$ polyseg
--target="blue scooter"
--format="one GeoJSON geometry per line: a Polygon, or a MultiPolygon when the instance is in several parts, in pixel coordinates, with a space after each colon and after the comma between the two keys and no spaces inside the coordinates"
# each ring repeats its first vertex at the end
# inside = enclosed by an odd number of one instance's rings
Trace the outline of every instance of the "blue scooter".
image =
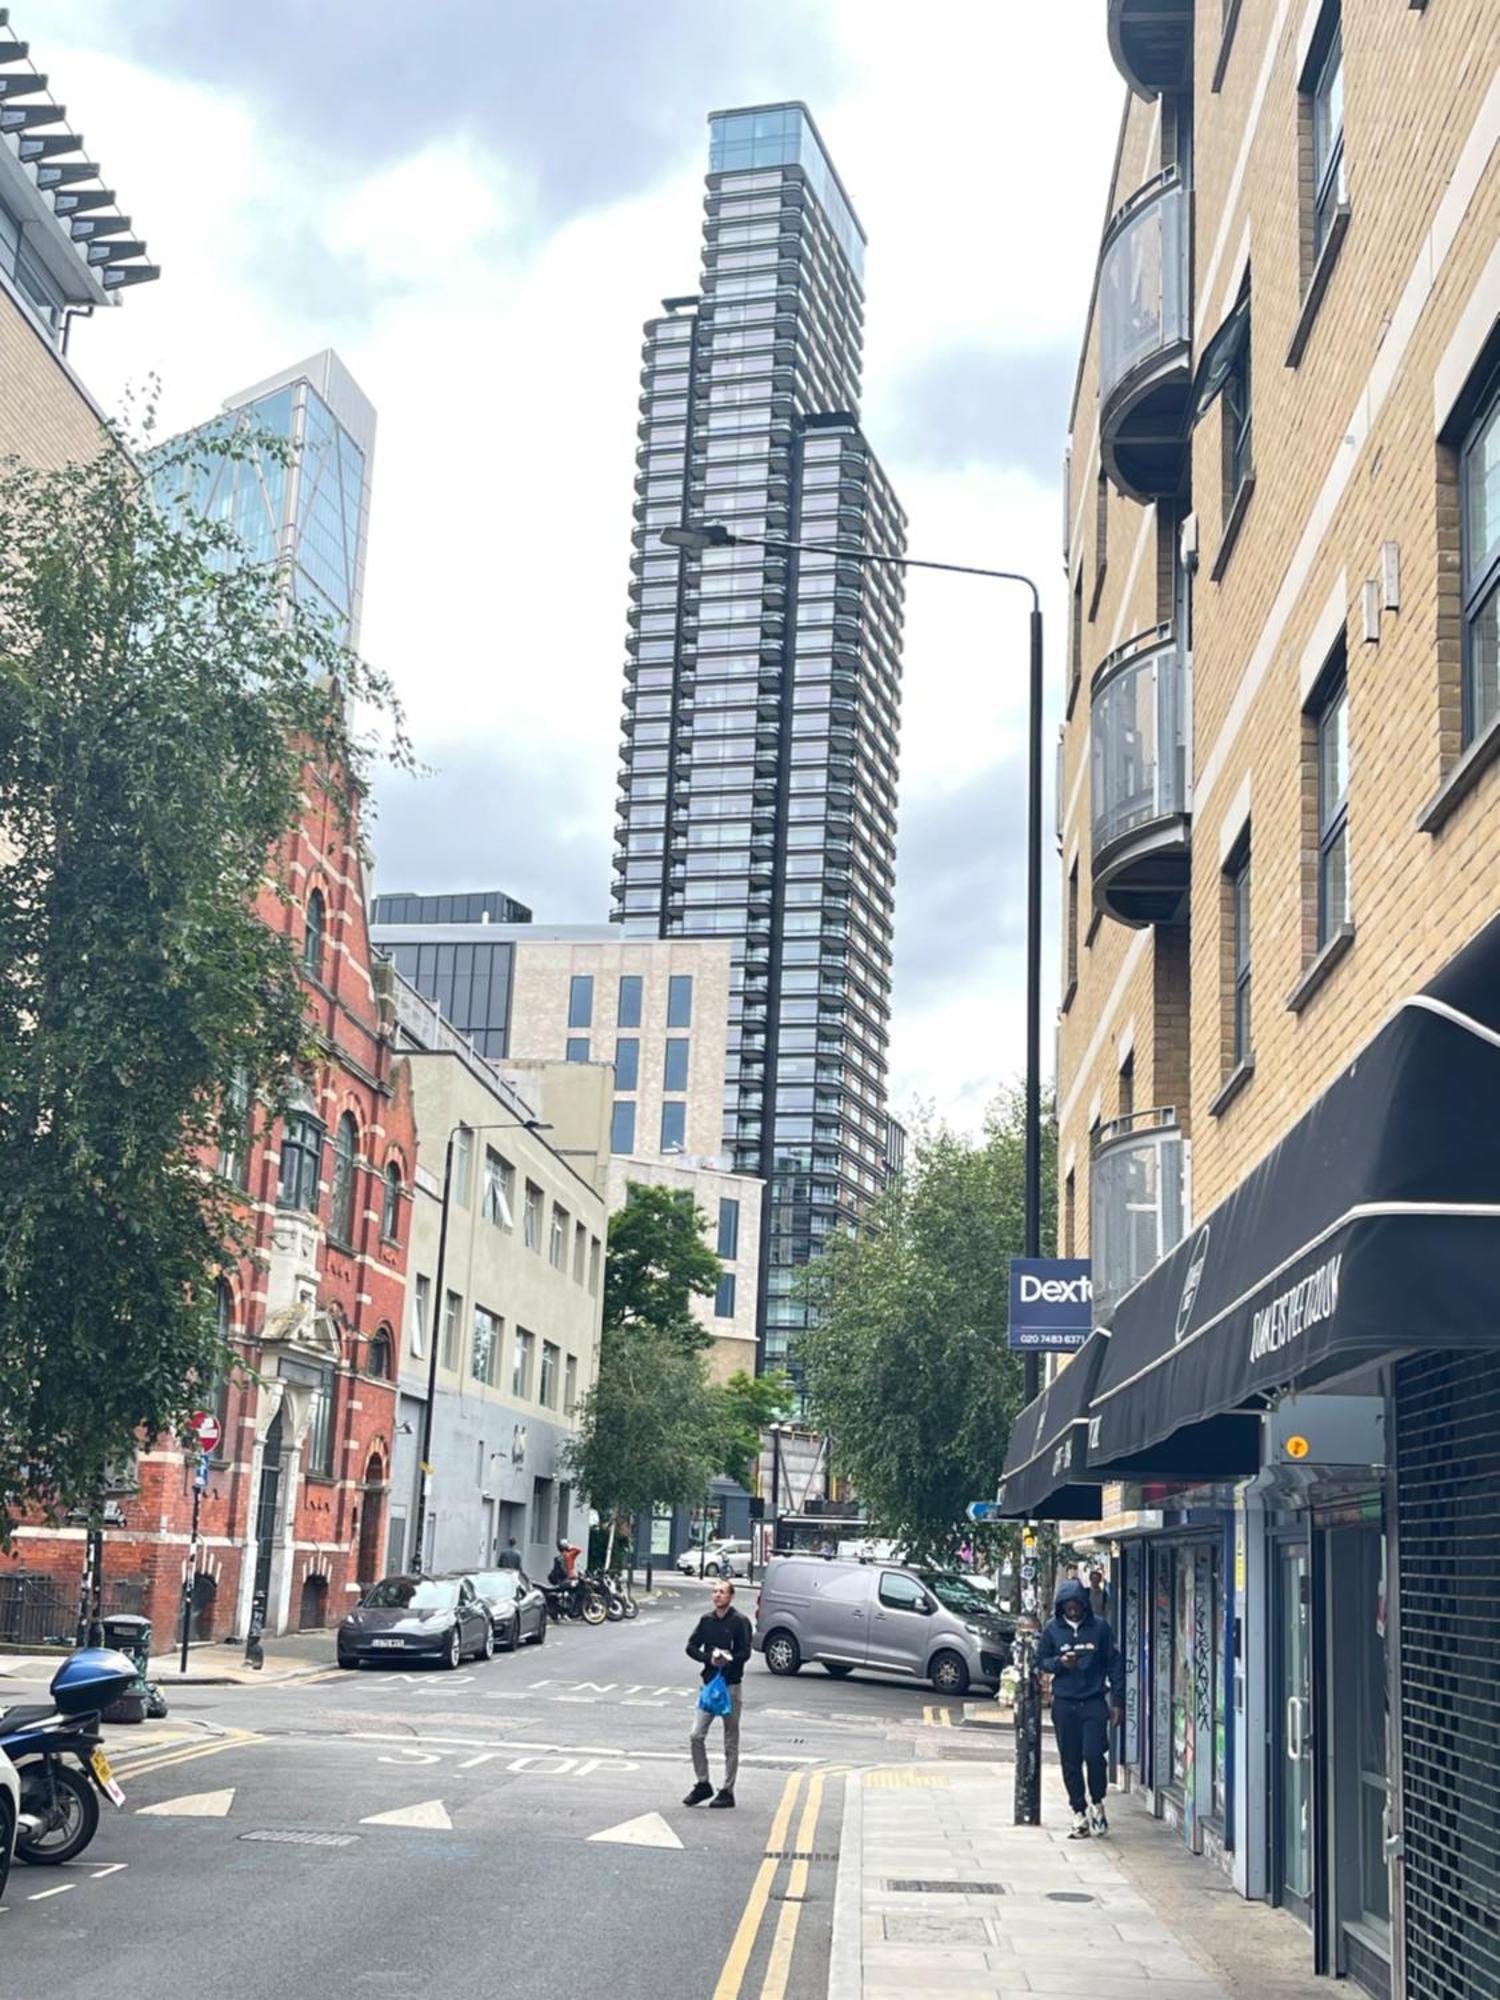
{"type": "Polygon", "coordinates": [[[20,1819],[15,1849],[16,1857],[33,1865],[60,1865],[74,1858],[90,1844],[99,1824],[101,1795],[122,1807],[125,1795],[115,1781],[102,1745],[100,1712],[122,1696],[136,1679],[136,1666],[127,1656],[107,1648],[84,1648],[71,1655],[52,1678],[50,1703],[12,1706],[0,1713],[0,1747],[15,1766],[21,1784],[20,1819]]]}

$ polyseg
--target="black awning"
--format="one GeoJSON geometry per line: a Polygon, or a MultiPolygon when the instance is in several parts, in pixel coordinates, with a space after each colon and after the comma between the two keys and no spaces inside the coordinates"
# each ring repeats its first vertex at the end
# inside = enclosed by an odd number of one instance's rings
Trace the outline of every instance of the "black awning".
{"type": "Polygon", "coordinates": [[[1196,1427],[1235,1411],[1261,1409],[1275,1391],[1312,1386],[1355,1367],[1419,1348],[1493,1349],[1500,1344],[1500,919],[1493,920],[1424,992],[1407,1000],[1294,1127],[1211,1215],[1118,1304],[1091,1406],[1087,1463],[1093,1478],[1110,1478],[1132,1462],[1164,1474],[1162,1459],[1196,1427]]]}
{"type": "Polygon", "coordinates": [[[1042,1393],[1019,1413],[1013,1426],[996,1501],[1006,1519],[1063,1518],[1089,1520],[1101,1518],[1101,1489],[1097,1473],[1090,1478],[1084,1469],[1089,1405],[1107,1337],[1096,1331],[1042,1393]]]}

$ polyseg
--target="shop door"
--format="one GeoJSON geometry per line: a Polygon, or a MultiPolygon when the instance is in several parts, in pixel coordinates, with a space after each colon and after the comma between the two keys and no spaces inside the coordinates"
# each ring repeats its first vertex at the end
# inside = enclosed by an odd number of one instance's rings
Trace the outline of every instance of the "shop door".
{"type": "Polygon", "coordinates": [[[1274,1877],[1277,1900],[1310,1924],[1313,1894],[1312,1600],[1309,1552],[1306,1543],[1279,1544],[1275,1572],[1277,1640],[1275,1690],[1276,1739],[1273,1748],[1272,1789],[1275,1837],[1274,1877]]]}
{"type": "Polygon", "coordinates": [[[1390,1910],[1388,1870],[1384,1847],[1388,1801],[1385,1536],[1379,1522],[1330,1530],[1327,1542],[1328,1623],[1326,1636],[1332,1836],[1331,1869],[1334,1969],[1352,1976],[1368,1993],[1389,1994],[1390,1910]]]}
{"type": "Polygon", "coordinates": [[[277,1546],[281,1492],[283,1437],[282,1410],[279,1405],[264,1439],[259,1490],[255,1519],[256,1557],[254,1576],[252,1622],[262,1625],[267,1622],[273,1558],[277,1546]]]}

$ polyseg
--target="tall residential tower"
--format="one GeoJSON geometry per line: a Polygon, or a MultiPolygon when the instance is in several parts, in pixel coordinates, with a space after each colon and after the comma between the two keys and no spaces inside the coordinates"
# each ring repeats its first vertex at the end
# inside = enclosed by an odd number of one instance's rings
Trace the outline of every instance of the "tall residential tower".
{"type": "Polygon", "coordinates": [[[787,104],[712,114],[700,293],[670,300],[645,329],[613,916],[630,932],[728,939],[733,963],[724,1142],[736,1168],[768,1183],[760,1352],[767,1365],[781,1364],[805,1320],[794,1276],[825,1238],[850,1226],[887,1175],[886,1057],[889,1009],[902,607],[901,572],[822,554],[786,555],[747,545],[684,555],[661,545],[662,527],[711,519],[745,535],[901,551],[906,521],[858,425],[865,237],[806,107],[787,104]]]}

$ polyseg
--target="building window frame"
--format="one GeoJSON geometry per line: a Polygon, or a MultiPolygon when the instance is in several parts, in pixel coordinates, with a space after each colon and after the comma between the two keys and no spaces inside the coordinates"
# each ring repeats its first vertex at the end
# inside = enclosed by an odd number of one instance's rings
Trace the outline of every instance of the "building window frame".
{"type": "Polygon", "coordinates": [[[530,1402],[532,1366],[535,1346],[535,1335],[526,1329],[517,1327],[514,1336],[511,1382],[511,1393],[514,1400],[530,1402]]]}
{"type": "Polygon", "coordinates": [[[693,993],[693,974],[670,974],[668,981],[667,1018],[666,1023],[668,1028],[690,1028],[692,1023],[693,993]]]}
{"type": "Polygon", "coordinates": [[[1253,1028],[1253,922],[1252,831],[1248,822],[1225,857],[1221,878],[1222,1084],[1207,1110],[1216,1119],[1224,1113],[1254,1075],[1253,1028]]]}
{"type": "Polygon", "coordinates": [[[1317,52],[1309,66],[1306,91],[1310,119],[1311,175],[1309,187],[1312,260],[1314,269],[1329,242],[1340,205],[1346,201],[1344,84],[1344,57],[1340,0],[1330,0],[1317,40],[1317,52]]]}
{"type": "Polygon", "coordinates": [[[359,1167],[359,1138],[357,1121],[351,1111],[345,1110],[338,1119],[334,1135],[328,1232],[330,1241],[347,1250],[353,1249],[359,1167]]]}
{"type": "Polygon", "coordinates": [[[594,985],[593,974],[575,974],[570,977],[567,1023],[570,1030],[588,1029],[592,1027],[594,985]]]}
{"type": "Polygon", "coordinates": [[[632,1098],[616,1098],[613,1105],[611,1121],[611,1153],[615,1155],[629,1155],[634,1153],[636,1134],[636,1101],[632,1098]]]}
{"type": "Polygon", "coordinates": [[[497,1150],[487,1146],[485,1150],[484,1171],[483,1218],[496,1226],[510,1231],[514,1230],[514,1166],[497,1150]]]}
{"type": "Polygon", "coordinates": [[[457,1372],[459,1357],[459,1335],[463,1312],[463,1299],[461,1294],[450,1289],[445,1291],[442,1316],[440,1358],[442,1367],[449,1372],[457,1372]]]}
{"type": "Polygon", "coordinates": [[[1478,498],[1474,473],[1484,471],[1486,447],[1500,469],[1500,367],[1495,367],[1480,397],[1477,414],[1464,436],[1458,455],[1461,566],[1460,583],[1462,614],[1462,692],[1461,745],[1466,751],[1500,719],[1500,495],[1496,502],[1496,523],[1487,549],[1477,547],[1478,498]],[[1483,623],[1487,615],[1490,625],[1489,659],[1485,660],[1482,648],[1483,623]]]}
{"type": "Polygon", "coordinates": [[[617,993],[616,1025],[620,1028],[639,1029],[641,1025],[642,1009],[643,976],[639,974],[622,974],[619,979],[617,993]]]}
{"type": "Polygon", "coordinates": [[[721,1197],[719,1203],[717,1242],[717,1254],[722,1260],[731,1261],[737,1259],[740,1223],[740,1200],[735,1197],[721,1197]]]}
{"type": "Polygon", "coordinates": [[[414,1277],[412,1295],[409,1345],[412,1356],[418,1359],[425,1357],[427,1340],[429,1336],[432,1293],[432,1280],[427,1274],[417,1273],[414,1277]]]}
{"type": "Polygon", "coordinates": [[[305,908],[305,925],[302,955],[302,966],[305,973],[320,984],[323,980],[326,943],[326,901],[320,889],[314,888],[307,898],[305,908]]]}
{"type": "Polygon", "coordinates": [[[317,1212],[322,1147],[326,1136],[325,1126],[310,1110],[289,1111],[283,1122],[278,1171],[277,1208],[310,1214],[317,1212]]]}
{"type": "Polygon", "coordinates": [[[1315,898],[1315,947],[1321,952],[1350,920],[1348,821],[1349,752],[1348,679],[1342,644],[1310,712],[1314,740],[1315,796],[1317,823],[1317,852],[1315,898]]]}
{"type": "Polygon", "coordinates": [[[733,1319],[736,1308],[736,1297],[737,1281],[735,1272],[725,1272],[720,1277],[717,1283],[715,1295],[714,1313],[715,1319],[733,1319]]]}
{"type": "Polygon", "coordinates": [[[618,1093],[633,1093],[639,1088],[639,1067],[640,1039],[635,1036],[617,1037],[615,1048],[615,1086],[618,1093]]]}
{"type": "Polygon", "coordinates": [[[567,1269],[568,1237],[571,1220],[570,1213],[559,1203],[554,1200],[552,1204],[548,1255],[550,1266],[565,1274],[567,1269]]]}
{"type": "Polygon", "coordinates": [[[552,1409],[556,1407],[561,1350],[556,1343],[544,1340],[541,1347],[541,1358],[538,1393],[538,1399],[543,1408],[552,1409]]]}
{"type": "Polygon", "coordinates": [[[690,1039],[686,1037],[667,1037],[664,1043],[663,1072],[663,1090],[669,1092],[685,1092],[689,1089],[690,1039]]]}
{"type": "Polygon", "coordinates": [[[680,1099],[669,1099],[662,1102],[661,1113],[660,1150],[663,1154],[684,1152],[686,1142],[686,1102],[680,1099]]]}
{"type": "Polygon", "coordinates": [[[591,1046],[588,1036],[571,1036],[566,1039],[565,1052],[565,1061],[569,1063],[586,1064],[591,1060],[590,1050],[591,1046]]]}
{"type": "Polygon", "coordinates": [[[385,1170],[382,1205],[381,1234],[383,1241],[389,1244],[399,1243],[400,1230],[400,1203],[403,1183],[399,1162],[390,1160],[385,1170]]]}
{"type": "Polygon", "coordinates": [[[542,1229],[545,1200],[543,1188],[528,1179],[524,1184],[523,1239],[526,1248],[540,1255],[542,1250],[542,1229]]]}
{"type": "Polygon", "coordinates": [[[504,1325],[503,1318],[475,1302],[471,1338],[470,1371],[472,1378],[483,1386],[495,1387],[499,1377],[504,1325]]]}

